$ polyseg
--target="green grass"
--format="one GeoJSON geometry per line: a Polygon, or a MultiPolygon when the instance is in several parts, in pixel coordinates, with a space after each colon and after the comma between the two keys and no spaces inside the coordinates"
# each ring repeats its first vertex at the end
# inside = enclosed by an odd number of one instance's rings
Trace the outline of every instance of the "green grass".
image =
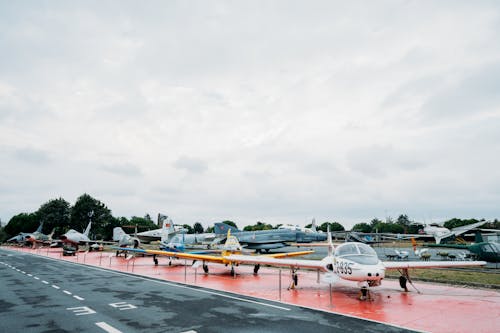
{"type": "MultiPolygon", "coordinates": [[[[452,284],[464,285],[478,285],[491,286],[494,288],[500,288],[500,274],[492,272],[481,272],[440,269],[412,269],[414,270],[409,270],[410,278],[417,280],[419,279],[429,281],[452,284]]],[[[386,272],[386,277],[391,278],[399,278],[399,272],[386,272]]]]}

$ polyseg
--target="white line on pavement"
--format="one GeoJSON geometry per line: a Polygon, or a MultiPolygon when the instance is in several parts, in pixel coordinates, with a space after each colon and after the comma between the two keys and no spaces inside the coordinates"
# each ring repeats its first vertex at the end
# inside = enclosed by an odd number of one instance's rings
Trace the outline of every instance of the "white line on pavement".
{"type": "Polygon", "coordinates": [[[104,322],[97,322],[96,325],[104,330],[109,333],[122,333],[121,331],[104,322]]]}

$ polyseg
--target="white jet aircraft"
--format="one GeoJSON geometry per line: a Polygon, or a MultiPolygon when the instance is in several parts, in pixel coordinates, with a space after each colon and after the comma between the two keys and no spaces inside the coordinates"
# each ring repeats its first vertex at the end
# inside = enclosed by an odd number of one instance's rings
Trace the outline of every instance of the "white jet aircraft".
{"type": "Polygon", "coordinates": [[[480,226],[486,223],[486,221],[482,221],[458,227],[451,229],[451,230],[445,227],[440,226],[434,223],[429,225],[425,224],[423,230],[425,234],[433,236],[436,240],[436,244],[440,244],[443,239],[454,236],[456,237],[464,233],[480,226]]]}

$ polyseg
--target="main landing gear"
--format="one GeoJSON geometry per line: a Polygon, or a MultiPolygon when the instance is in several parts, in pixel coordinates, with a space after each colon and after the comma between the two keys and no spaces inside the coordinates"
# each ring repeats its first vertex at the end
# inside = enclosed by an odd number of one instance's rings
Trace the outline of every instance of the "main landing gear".
{"type": "Polygon", "coordinates": [[[207,265],[205,264],[203,264],[202,267],[205,273],[208,274],[209,270],[207,265]]]}
{"type": "Polygon", "coordinates": [[[254,267],[254,274],[257,274],[260,268],[260,264],[256,264],[254,267]]]}
{"type": "Polygon", "coordinates": [[[288,290],[293,289],[298,285],[298,278],[297,269],[292,268],[291,270],[291,274],[292,280],[291,284],[288,288],[288,290]]]}
{"type": "Polygon", "coordinates": [[[156,255],[153,255],[153,260],[156,267],[158,264],[158,258],[157,260],[156,255]]]}
{"type": "Polygon", "coordinates": [[[399,270],[399,271],[401,275],[399,278],[399,283],[401,288],[404,289],[405,292],[409,292],[408,291],[407,283],[408,281],[419,294],[420,292],[413,284],[410,278],[409,273],[407,268],[403,268],[405,269],[399,270]]]}

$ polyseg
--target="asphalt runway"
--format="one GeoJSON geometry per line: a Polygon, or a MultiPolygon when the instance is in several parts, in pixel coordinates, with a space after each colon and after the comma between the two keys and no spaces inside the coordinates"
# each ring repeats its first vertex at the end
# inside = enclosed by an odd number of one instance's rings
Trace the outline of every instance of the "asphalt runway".
{"type": "Polygon", "coordinates": [[[413,332],[409,330],[372,321],[244,296],[137,276],[24,253],[0,249],[0,291],[2,296],[0,300],[0,332],[9,332],[162,332],[330,332],[413,332]]]}

